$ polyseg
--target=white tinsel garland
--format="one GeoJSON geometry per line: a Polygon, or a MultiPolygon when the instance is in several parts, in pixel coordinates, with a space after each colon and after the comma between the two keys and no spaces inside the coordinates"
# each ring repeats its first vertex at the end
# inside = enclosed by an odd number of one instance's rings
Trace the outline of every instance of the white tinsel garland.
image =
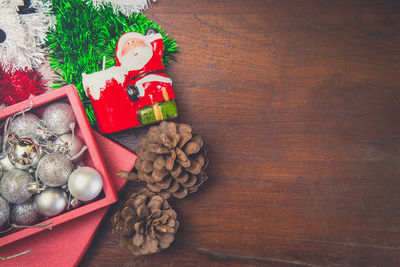
{"type": "Polygon", "coordinates": [[[127,16],[131,15],[134,11],[138,13],[148,9],[152,2],[156,2],[156,0],[89,0],[93,3],[94,7],[98,8],[102,5],[107,3],[112,5],[111,6],[113,7],[115,13],[119,11],[123,14],[127,16]]]}
{"type": "Polygon", "coordinates": [[[31,70],[39,67],[44,59],[45,51],[44,46],[47,30],[54,25],[54,19],[51,13],[51,1],[43,0],[33,0],[30,7],[35,9],[35,13],[19,14],[20,6],[24,6],[24,1],[10,0],[0,2],[0,29],[6,34],[6,38],[4,42],[0,43],[0,66],[4,71],[31,70]]]}

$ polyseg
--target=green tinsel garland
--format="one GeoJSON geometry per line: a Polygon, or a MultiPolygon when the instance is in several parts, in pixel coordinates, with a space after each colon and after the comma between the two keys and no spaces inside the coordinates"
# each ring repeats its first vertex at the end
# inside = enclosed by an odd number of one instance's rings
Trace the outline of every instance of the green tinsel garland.
{"type": "Polygon", "coordinates": [[[90,1],[74,0],[53,0],[53,7],[56,19],[56,27],[52,29],[48,35],[47,45],[49,46],[49,59],[51,68],[60,75],[60,83],[52,86],[55,88],[68,84],[72,84],[76,85],[87,114],[92,125],[95,125],[95,119],[91,104],[84,91],[82,84],[82,73],[93,73],[102,69],[103,56],[106,56],[106,69],[115,65],[115,48],[118,40],[121,35],[126,32],[133,31],[144,34],[148,28],[153,27],[157,29],[162,34],[165,48],[163,56],[164,65],[166,66],[170,60],[174,58],[173,54],[177,51],[177,45],[175,39],[171,38],[155,23],[141,14],[135,13],[128,17],[120,13],[115,15],[111,5],[106,5],[99,9],[94,8],[90,1]]]}

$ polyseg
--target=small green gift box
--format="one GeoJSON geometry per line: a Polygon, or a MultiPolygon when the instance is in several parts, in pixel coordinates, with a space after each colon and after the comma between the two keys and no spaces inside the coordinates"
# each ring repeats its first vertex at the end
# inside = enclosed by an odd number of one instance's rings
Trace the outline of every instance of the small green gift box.
{"type": "Polygon", "coordinates": [[[145,125],[155,123],[162,120],[165,120],[177,117],[178,113],[176,104],[175,100],[169,100],[171,101],[166,101],[157,103],[151,106],[148,106],[137,111],[138,119],[141,125],[145,125]]]}

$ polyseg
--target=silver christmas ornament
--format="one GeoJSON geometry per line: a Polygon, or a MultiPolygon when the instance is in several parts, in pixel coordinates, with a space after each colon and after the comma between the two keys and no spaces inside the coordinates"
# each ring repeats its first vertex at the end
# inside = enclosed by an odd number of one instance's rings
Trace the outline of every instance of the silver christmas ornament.
{"type": "Polygon", "coordinates": [[[57,153],[50,153],[45,156],[39,161],[36,172],[39,179],[46,185],[52,187],[56,187],[64,185],[67,181],[73,169],[73,166],[70,160],[65,155],[57,153]]]}
{"type": "Polygon", "coordinates": [[[63,190],[56,188],[49,188],[34,196],[34,200],[37,210],[41,215],[50,217],[55,216],[61,213],[65,208],[67,204],[68,200],[67,194],[63,190]]]}
{"type": "Polygon", "coordinates": [[[70,192],[73,196],[79,200],[84,201],[88,201],[92,200],[98,196],[102,189],[102,178],[100,174],[94,169],[90,167],[80,167],[73,171],[68,180],[68,187],[70,192]]]}
{"type": "Polygon", "coordinates": [[[32,113],[26,113],[16,117],[16,118],[9,123],[8,130],[11,133],[16,133],[18,136],[23,137],[35,138],[37,133],[37,130],[39,126],[39,117],[32,113]]]}
{"type": "Polygon", "coordinates": [[[2,158],[0,160],[0,165],[4,172],[9,170],[14,169],[14,166],[10,161],[8,157],[9,156],[2,156],[2,158]]]}
{"type": "Polygon", "coordinates": [[[39,220],[41,216],[37,211],[37,209],[32,199],[28,200],[30,201],[17,205],[11,205],[10,218],[10,222],[13,224],[20,226],[30,226],[36,224],[39,220]]]}
{"type": "Polygon", "coordinates": [[[43,115],[43,119],[49,129],[53,131],[57,134],[63,134],[71,132],[71,124],[76,124],[76,120],[73,111],[72,107],[68,104],[63,102],[58,102],[48,106],[45,110],[43,115]]]}
{"type": "MultiPolygon", "coordinates": [[[[69,157],[73,157],[79,153],[83,148],[85,144],[84,143],[81,138],[75,135],[74,137],[72,134],[65,134],[58,137],[55,142],[55,150],[58,151],[62,153],[66,153],[69,157]]],[[[78,157],[75,161],[77,161],[82,158],[83,155],[78,157]]]]}
{"type": "Polygon", "coordinates": [[[33,177],[25,171],[17,169],[12,169],[4,174],[0,181],[0,192],[1,196],[5,198],[8,201],[14,204],[21,204],[27,201],[32,195],[28,190],[30,182],[34,181],[33,177]]]}
{"type": "Polygon", "coordinates": [[[11,145],[8,149],[8,157],[10,161],[16,168],[21,169],[27,169],[36,165],[38,162],[42,154],[41,148],[39,144],[36,140],[28,138],[19,138],[19,136],[14,133],[10,135],[8,140],[11,145]]]}
{"type": "Polygon", "coordinates": [[[0,228],[7,222],[8,222],[10,211],[9,204],[5,199],[0,196],[0,228]]]}

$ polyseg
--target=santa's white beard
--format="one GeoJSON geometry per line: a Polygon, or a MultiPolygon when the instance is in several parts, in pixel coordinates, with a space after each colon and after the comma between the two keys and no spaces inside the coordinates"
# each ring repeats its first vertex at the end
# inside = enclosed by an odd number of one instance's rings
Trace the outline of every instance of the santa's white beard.
{"type": "Polygon", "coordinates": [[[121,58],[121,65],[127,69],[130,70],[138,70],[143,68],[153,56],[153,50],[151,46],[149,45],[144,46],[146,47],[137,47],[134,49],[129,51],[125,56],[121,58]]]}

